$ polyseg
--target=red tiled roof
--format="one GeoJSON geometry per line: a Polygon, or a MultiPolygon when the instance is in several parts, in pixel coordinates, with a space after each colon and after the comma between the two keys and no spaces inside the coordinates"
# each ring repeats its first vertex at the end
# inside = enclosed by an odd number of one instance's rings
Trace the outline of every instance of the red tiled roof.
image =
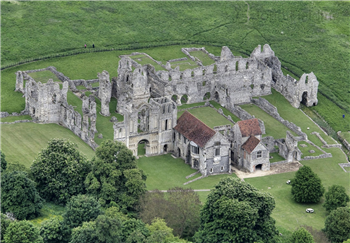
{"type": "Polygon", "coordinates": [[[259,122],[257,118],[247,120],[239,121],[237,123],[240,129],[242,136],[243,137],[254,136],[263,134],[262,133],[260,127],[259,122]]]}
{"type": "Polygon", "coordinates": [[[256,147],[260,142],[261,141],[254,136],[250,136],[246,142],[242,145],[242,148],[248,152],[250,154],[256,147]]]}
{"type": "Polygon", "coordinates": [[[203,148],[210,139],[214,136],[216,132],[212,129],[206,125],[187,111],[185,111],[178,120],[177,125],[173,128],[180,133],[185,137],[191,141],[195,142],[197,145],[203,148]]]}

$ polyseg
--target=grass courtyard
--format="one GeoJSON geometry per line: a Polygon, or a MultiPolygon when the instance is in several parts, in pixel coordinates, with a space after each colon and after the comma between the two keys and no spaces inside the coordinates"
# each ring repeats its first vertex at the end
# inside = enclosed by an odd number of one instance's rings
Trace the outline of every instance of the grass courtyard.
{"type": "Polygon", "coordinates": [[[291,131],[284,125],[275,119],[257,106],[252,104],[249,104],[245,105],[241,105],[241,108],[245,110],[256,118],[260,119],[264,122],[266,133],[263,137],[267,136],[271,136],[275,139],[285,138],[286,136],[286,131],[290,131],[293,135],[297,135],[295,133],[291,131]]]}

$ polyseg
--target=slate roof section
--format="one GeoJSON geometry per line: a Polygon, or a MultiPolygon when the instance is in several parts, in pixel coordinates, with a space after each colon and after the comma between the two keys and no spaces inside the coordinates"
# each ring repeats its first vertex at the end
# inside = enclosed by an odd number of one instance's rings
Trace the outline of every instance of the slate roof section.
{"type": "Polygon", "coordinates": [[[260,142],[261,141],[254,136],[250,136],[246,142],[242,145],[242,148],[248,152],[250,155],[251,153],[256,147],[260,142]]]}
{"type": "Polygon", "coordinates": [[[257,118],[247,120],[239,121],[237,123],[240,129],[243,138],[244,137],[261,135],[262,133],[260,127],[259,122],[257,118]]]}
{"type": "Polygon", "coordinates": [[[216,132],[187,111],[185,111],[178,120],[177,125],[173,128],[180,133],[185,137],[191,141],[195,142],[200,147],[204,148],[207,142],[214,136],[216,132]]]}

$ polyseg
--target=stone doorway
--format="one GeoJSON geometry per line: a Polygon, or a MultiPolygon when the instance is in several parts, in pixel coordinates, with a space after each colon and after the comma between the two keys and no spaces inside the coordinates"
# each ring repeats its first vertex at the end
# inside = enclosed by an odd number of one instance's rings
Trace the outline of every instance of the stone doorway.
{"type": "Polygon", "coordinates": [[[137,152],[137,156],[143,156],[148,154],[149,142],[148,140],[144,139],[142,140],[140,140],[138,144],[137,152]]]}
{"type": "Polygon", "coordinates": [[[307,106],[307,95],[308,97],[306,90],[305,93],[304,91],[302,95],[302,99],[301,103],[306,106],[307,106]]]}
{"type": "Polygon", "coordinates": [[[255,166],[255,170],[257,171],[258,170],[262,170],[262,164],[259,164],[255,166]]]}
{"type": "Polygon", "coordinates": [[[168,145],[166,143],[163,148],[163,152],[166,153],[168,149],[168,145]]]}

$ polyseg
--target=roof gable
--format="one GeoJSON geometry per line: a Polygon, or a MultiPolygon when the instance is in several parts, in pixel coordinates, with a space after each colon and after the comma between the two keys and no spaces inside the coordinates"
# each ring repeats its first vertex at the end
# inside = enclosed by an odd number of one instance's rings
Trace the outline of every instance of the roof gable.
{"type": "Polygon", "coordinates": [[[246,142],[242,145],[242,148],[248,152],[250,154],[257,146],[260,142],[261,141],[254,136],[250,136],[246,142]]]}
{"type": "Polygon", "coordinates": [[[187,111],[185,111],[178,120],[177,125],[173,128],[180,133],[185,137],[191,141],[195,142],[200,147],[204,148],[208,141],[214,136],[216,132],[187,111]]]}
{"type": "Polygon", "coordinates": [[[261,135],[262,133],[260,127],[259,122],[257,118],[247,120],[239,121],[237,123],[240,129],[243,138],[244,137],[261,135]]]}

